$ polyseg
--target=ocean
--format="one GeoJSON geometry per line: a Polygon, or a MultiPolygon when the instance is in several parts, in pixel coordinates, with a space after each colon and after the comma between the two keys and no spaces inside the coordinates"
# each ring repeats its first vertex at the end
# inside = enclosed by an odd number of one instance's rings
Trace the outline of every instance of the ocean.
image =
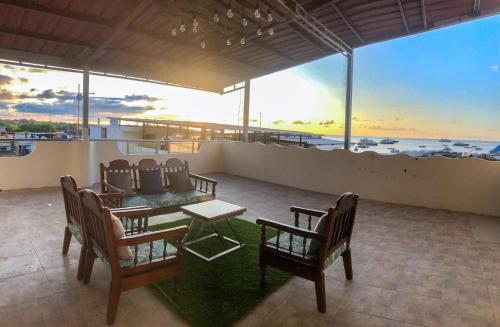
{"type": "MultiPolygon", "coordinates": [[[[426,152],[443,150],[444,146],[448,146],[452,152],[467,152],[477,154],[488,153],[498,145],[500,145],[500,141],[484,141],[462,140],[451,140],[451,142],[440,142],[436,139],[395,138],[390,138],[400,142],[393,144],[380,144],[380,141],[388,137],[366,137],[378,143],[377,145],[366,148],[358,148],[356,152],[372,151],[383,154],[391,154],[391,147],[401,152],[406,151],[410,151],[410,154],[416,154],[426,152]],[[462,141],[469,144],[469,147],[457,146],[452,145],[458,141],[462,141]],[[481,149],[472,149],[473,146],[479,147],[481,149]]],[[[341,141],[343,141],[343,136],[323,136],[324,139],[331,139],[341,141]]],[[[323,150],[330,150],[339,147],[337,146],[331,146],[325,145],[317,147],[323,150]]],[[[363,137],[353,136],[351,139],[351,143],[358,143],[363,137]]],[[[354,151],[354,146],[351,144],[351,150],[354,151]]]]}

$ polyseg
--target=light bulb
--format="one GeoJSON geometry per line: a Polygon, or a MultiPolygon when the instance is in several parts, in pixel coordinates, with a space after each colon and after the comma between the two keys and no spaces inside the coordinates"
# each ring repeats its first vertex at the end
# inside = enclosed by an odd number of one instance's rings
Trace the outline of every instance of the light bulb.
{"type": "Polygon", "coordinates": [[[245,36],[242,36],[240,40],[240,44],[243,45],[247,44],[246,43],[246,39],[245,36]]]}
{"type": "Polygon", "coordinates": [[[262,31],[261,27],[260,29],[259,27],[256,32],[257,35],[260,36],[263,34],[262,31]]]}
{"type": "Polygon", "coordinates": [[[226,41],[226,45],[229,46],[231,46],[232,43],[230,38],[229,37],[226,41]]]}
{"type": "Polygon", "coordinates": [[[267,20],[268,22],[272,22],[273,18],[271,11],[269,9],[267,16],[267,20]]]}
{"type": "Polygon", "coordinates": [[[171,30],[171,35],[175,37],[177,35],[177,31],[175,27],[174,26],[171,30]]]}
{"type": "Polygon", "coordinates": [[[182,33],[186,31],[186,27],[184,23],[182,23],[179,28],[180,32],[182,32],[182,33]]]}
{"type": "Polygon", "coordinates": [[[227,17],[231,19],[232,17],[233,19],[234,14],[232,8],[229,8],[227,11],[227,17]]]}
{"type": "Polygon", "coordinates": [[[203,40],[200,45],[202,49],[205,49],[206,48],[206,44],[203,40]]]}
{"type": "Polygon", "coordinates": [[[270,36],[274,35],[274,30],[271,26],[271,28],[269,28],[268,32],[270,36]]]}
{"type": "Polygon", "coordinates": [[[197,33],[198,31],[198,27],[193,25],[192,30],[193,33],[197,33]]]}
{"type": "Polygon", "coordinates": [[[260,18],[261,16],[260,7],[259,9],[258,5],[254,12],[254,14],[256,18],[260,18]]]}
{"type": "Polygon", "coordinates": [[[217,12],[215,12],[213,17],[213,21],[216,23],[218,23],[220,20],[220,18],[217,12]]]}
{"type": "Polygon", "coordinates": [[[195,16],[193,19],[192,25],[196,27],[197,27],[199,26],[199,22],[197,18],[195,16]]]}
{"type": "Polygon", "coordinates": [[[246,18],[244,16],[242,19],[241,25],[244,27],[246,27],[248,24],[248,22],[246,18]]]}

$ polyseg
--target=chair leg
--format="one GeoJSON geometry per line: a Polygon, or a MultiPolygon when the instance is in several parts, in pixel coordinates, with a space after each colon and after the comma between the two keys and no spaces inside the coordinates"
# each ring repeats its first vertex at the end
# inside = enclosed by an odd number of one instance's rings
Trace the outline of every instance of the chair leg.
{"type": "Polygon", "coordinates": [[[93,268],[94,260],[95,260],[95,256],[92,250],[88,249],[86,249],[86,253],[84,261],[85,262],[84,266],[84,270],[83,279],[84,284],[88,284],[90,280],[93,268]]]}
{"type": "Polygon", "coordinates": [[[261,287],[265,287],[266,281],[266,270],[267,266],[266,264],[261,262],[260,265],[260,285],[261,287]]]}
{"type": "Polygon", "coordinates": [[[120,281],[115,279],[112,279],[110,286],[108,305],[107,317],[107,321],[108,325],[110,325],[114,324],[116,317],[121,293],[121,289],[120,281]]]}
{"type": "Polygon", "coordinates": [[[353,278],[352,264],[351,253],[350,249],[348,248],[342,255],[345,273],[345,275],[347,280],[352,280],[353,278]]]}
{"type": "Polygon", "coordinates": [[[65,230],[64,234],[63,249],[62,251],[63,255],[67,255],[69,248],[72,235],[68,227],[66,227],[65,230]]]}
{"type": "Polygon", "coordinates": [[[319,275],[315,282],[315,287],[317,302],[317,307],[319,312],[324,313],[326,312],[326,298],[325,283],[325,279],[324,274],[325,273],[321,272],[320,277],[319,275]]]}
{"type": "Polygon", "coordinates": [[[82,280],[84,276],[85,266],[86,247],[82,245],[80,253],[78,268],[77,273],[77,280],[82,280]]]}

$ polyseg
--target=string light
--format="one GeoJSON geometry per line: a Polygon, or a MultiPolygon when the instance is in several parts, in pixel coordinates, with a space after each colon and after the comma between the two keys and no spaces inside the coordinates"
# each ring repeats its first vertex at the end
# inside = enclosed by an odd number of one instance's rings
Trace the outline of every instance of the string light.
{"type": "Polygon", "coordinates": [[[186,27],[184,23],[182,22],[180,26],[179,27],[180,32],[184,33],[186,31],[186,27]]]}
{"type": "Polygon", "coordinates": [[[262,36],[263,32],[262,34],[262,29],[259,27],[256,32],[256,33],[258,36],[262,36]]]}
{"type": "Polygon", "coordinates": [[[175,25],[174,25],[171,30],[171,36],[175,37],[177,35],[177,31],[175,25]]]}
{"type": "Polygon", "coordinates": [[[269,8],[267,15],[267,20],[268,22],[272,22],[273,18],[272,14],[270,9],[269,8]]]}
{"type": "Polygon", "coordinates": [[[274,30],[271,26],[271,28],[269,28],[268,32],[270,36],[273,36],[274,34],[274,30]]]}
{"type": "Polygon", "coordinates": [[[230,38],[227,38],[226,43],[227,46],[231,46],[232,42],[230,38]]]}
{"type": "Polygon", "coordinates": [[[206,48],[206,44],[205,41],[202,41],[200,45],[202,49],[205,49],[206,48]]]}
{"type": "Polygon", "coordinates": [[[213,20],[216,24],[217,23],[221,20],[220,19],[219,15],[216,11],[213,16],[213,20]]]}
{"type": "Polygon", "coordinates": [[[240,44],[243,45],[247,44],[246,43],[246,39],[245,36],[242,36],[240,40],[240,44]]]}
{"type": "Polygon", "coordinates": [[[196,15],[193,19],[192,25],[195,27],[198,27],[199,26],[199,22],[197,18],[196,19],[196,15]]]}
{"type": "Polygon", "coordinates": [[[228,9],[226,14],[228,18],[232,19],[234,17],[234,13],[232,9],[233,8],[230,8],[228,9]]]}
{"type": "Polygon", "coordinates": [[[259,6],[257,4],[256,10],[255,8],[254,14],[256,18],[260,18],[261,16],[261,11],[259,6]]]}
{"type": "Polygon", "coordinates": [[[197,33],[198,31],[198,27],[193,25],[192,30],[193,33],[197,33]]]}
{"type": "Polygon", "coordinates": [[[244,27],[248,26],[248,21],[245,16],[244,18],[243,16],[242,20],[241,25],[244,27]]]}

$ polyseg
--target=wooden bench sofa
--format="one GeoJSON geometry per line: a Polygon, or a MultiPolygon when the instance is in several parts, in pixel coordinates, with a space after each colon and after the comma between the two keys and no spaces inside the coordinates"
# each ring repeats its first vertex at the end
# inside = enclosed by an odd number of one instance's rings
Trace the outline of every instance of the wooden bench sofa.
{"type": "Polygon", "coordinates": [[[137,164],[131,164],[126,160],[121,159],[112,161],[107,165],[100,163],[100,174],[101,190],[103,194],[119,194],[108,200],[107,205],[113,207],[123,207],[146,206],[153,210],[152,215],[160,215],[179,211],[181,206],[215,199],[217,181],[206,177],[190,173],[188,163],[177,158],[172,158],[163,163],[158,163],[153,159],[143,159],[137,164]],[[160,170],[161,174],[162,192],[153,194],[147,194],[141,193],[141,185],[140,170],[160,170]],[[175,192],[168,178],[168,173],[180,172],[186,171],[193,185],[193,189],[185,192],[175,192]],[[120,188],[109,182],[114,173],[114,176],[122,175],[126,179],[130,178],[130,188],[128,191],[120,188]]]}

